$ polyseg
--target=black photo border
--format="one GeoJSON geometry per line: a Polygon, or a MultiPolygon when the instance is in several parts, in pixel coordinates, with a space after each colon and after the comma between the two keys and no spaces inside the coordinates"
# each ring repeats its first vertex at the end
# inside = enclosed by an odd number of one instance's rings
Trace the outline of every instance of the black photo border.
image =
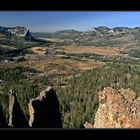
{"type": "MultiPolygon", "coordinates": [[[[0,11],[140,11],[140,5],[138,0],[108,0],[2,0],[0,6],[0,11]]],[[[27,128],[28,129],[16,128],[8,128],[2,129],[1,127],[0,132],[0,136],[5,138],[8,137],[16,139],[21,139],[22,137],[28,139],[28,137],[32,137],[32,136],[36,138],[43,139],[55,138],[55,136],[58,140],[59,138],[72,139],[76,137],[79,139],[81,138],[86,139],[90,139],[90,137],[93,139],[99,139],[103,137],[103,138],[107,139],[111,138],[115,139],[119,139],[123,137],[127,137],[132,138],[139,136],[140,136],[140,130],[138,129],[83,129],[85,128],[77,129],[45,129],[41,128],[37,129],[27,128]]]]}

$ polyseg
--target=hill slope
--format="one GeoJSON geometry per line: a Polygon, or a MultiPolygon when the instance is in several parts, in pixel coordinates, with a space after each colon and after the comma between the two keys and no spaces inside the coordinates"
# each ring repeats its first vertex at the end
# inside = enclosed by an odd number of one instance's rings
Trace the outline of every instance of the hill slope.
{"type": "MultiPolygon", "coordinates": [[[[66,45],[72,44],[81,45],[91,46],[108,47],[118,47],[122,48],[123,47],[127,48],[131,48],[132,45],[138,47],[140,44],[139,42],[140,38],[140,27],[131,28],[125,27],[117,27],[111,28],[104,26],[98,26],[100,27],[95,27],[88,31],[82,32],[74,30],[65,30],[59,31],[52,33],[43,34],[35,33],[36,37],[38,34],[38,37],[51,38],[63,39],[63,43],[61,40],[61,44],[66,45]]],[[[60,43],[59,40],[58,43],[60,43]]]]}

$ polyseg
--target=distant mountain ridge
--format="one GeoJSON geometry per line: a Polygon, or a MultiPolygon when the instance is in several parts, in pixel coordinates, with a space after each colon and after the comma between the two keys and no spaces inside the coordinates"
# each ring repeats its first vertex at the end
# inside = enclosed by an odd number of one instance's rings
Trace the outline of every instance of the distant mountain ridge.
{"type": "MultiPolygon", "coordinates": [[[[41,34],[41,36],[37,33],[35,33],[36,36],[44,38],[57,39],[55,38],[63,40],[63,42],[61,42],[61,44],[66,45],[79,45],[79,46],[83,45],[87,46],[112,47],[117,47],[121,48],[125,46],[129,48],[129,47],[136,46],[138,47],[140,44],[140,27],[128,28],[130,27],[115,27],[111,28],[106,26],[100,26],[92,28],[91,29],[86,31],[68,30],[62,30],[51,33],[41,34]]],[[[34,36],[34,33],[33,34],[34,36]]]]}
{"type": "MultiPolygon", "coordinates": [[[[27,28],[22,26],[8,27],[6,27],[0,26],[0,36],[3,36],[7,38],[7,40],[11,39],[10,40],[14,37],[18,37],[18,40],[22,39],[30,41],[45,43],[51,42],[49,41],[40,39],[36,36],[34,36],[32,32],[29,32],[31,31],[27,28]]],[[[1,37],[0,40],[3,40],[1,37]]]]}
{"type": "Polygon", "coordinates": [[[115,27],[111,28],[106,26],[96,26],[98,27],[94,27],[89,30],[85,31],[81,31],[73,29],[68,29],[62,30],[51,32],[33,32],[33,34],[45,34],[43,35],[48,34],[66,34],[64,33],[71,34],[81,33],[88,32],[104,32],[102,31],[107,32],[111,32],[109,33],[115,32],[113,33],[118,32],[133,31],[131,30],[136,31],[140,31],[140,27],[132,27],[134,28],[119,26],[121,27],[115,27]]]}
{"type": "Polygon", "coordinates": [[[0,26],[0,34],[2,35],[6,35],[10,36],[13,35],[18,37],[23,38],[27,40],[43,42],[50,42],[46,40],[43,40],[43,38],[57,38],[63,40],[63,42],[61,42],[61,44],[66,45],[76,44],[77,45],[84,45],[89,46],[87,45],[99,46],[103,46],[120,47],[128,45],[131,46],[134,44],[136,45],[134,46],[139,46],[140,34],[140,27],[136,27],[132,28],[128,27],[115,27],[111,28],[106,26],[102,26],[94,27],[89,30],[85,31],[80,31],[72,29],[56,31],[57,32],[49,33],[33,32],[31,33],[29,29],[26,28],[21,26],[11,27],[4,27],[0,26]]]}
{"type": "Polygon", "coordinates": [[[23,37],[23,38],[31,40],[35,38],[31,35],[31,34],[30,30],[24,27],[19,26],[13,27],[6,27],[0,26],[0,33],[3,34],[10,35],[14,35],[19,37],[23,37]]]}
{"type": "Polygon", "coordinates": [[[58,38],[68,38],[72,39],[70,38],[80,37],[86,35],[103,36],[101,35],[111,34],[109,35],[113,34],[114,35],[120,33],[133,33],[140,32],[140,27],[128,28],[130,27],[116,27],[112,28],[105,26],[98,26],[96,27],[95,27],[89,30],[85,31],[80,31],[72,29],[62,30],[57,31],[50,33],[48,32],[44,33],[46,32],[41,33],[43,32],[37,32],[31,33],[35,36],[40,37],[58,38]]]}
{"type": "Polygon", "coordinates": [[[90,31],[101,32],[105,31],[103,32],[116,33],[121,32],[134,31],[140,31],[140,27],[136,27],[132,28],[128,27],[118,27],[110,28],[106,26],[100,26],[92,28],[93,29],[90,31]]]}

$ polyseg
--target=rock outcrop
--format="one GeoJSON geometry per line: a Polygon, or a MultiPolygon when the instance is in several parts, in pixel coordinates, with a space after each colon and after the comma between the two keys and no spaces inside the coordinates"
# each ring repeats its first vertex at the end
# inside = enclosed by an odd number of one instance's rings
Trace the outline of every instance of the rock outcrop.
{"type": "Polygon", "coordinates": [[[29,30],[27,30],[25,37],[24,35],[25,39],[31,40],[34,40],[34,38],[31,34],[29,30]]]}
{"type": "Polygon", "coordinates": [[[14,35],[20,37],[27,38],[25,39],[31,40],[35,38],[31,35],[31,34],[29,30],[30,29],[28,29],[24,27],[19,26],[13,27],[4,27],[0,26],[0,33],[5,34],[14,35]]]}
{"type": "MultiPolygon", "coordinates": [[[[95,122],[92,128],[140,128],[140,97],[136,98],[136,94],[130,89],[121,89],[118,91],[113,89],[109,87],[105,88],[104,89],[104,90],[98,93],[99,97],[99,107],[95,115],[95,122]]],[[[85,125],[84,123],[85,128],[91,128],[91,123],[90,125],[86,123],[85,125]]]]}
{"type": "Polygon", "coordinates": [[[28,123],[25,116],[24,115],[22,110],[21,109],[16,97],[16,93],[12,88],[9,92],[9,121],[8,125],[9,127],[24,128],[28,127],[28,123]]]}
{"type": "Polygon", "coordinates": [[[6,120],[6,119],[3,112],[2,106],[0,104],[0,128],[4,128],[7,127],[6,120]]]}
{"type": "Polygon", "coordinates": [[[25,37],[28,31],[29,30],[24,27],[16,26],[18,27],[9,28],[7,29],[9,33],[13,34],[20,37],[25,37]]]}
{"type": "Polygon", "coordinates": [[[42,91],[38,97],[34,99],[31,99],[28,106],[29,108],[29,113],[30,117],[29,122],[29,126],[32,127],[39,128],[37,127],[44,128],[62,128],[61,115],[59,111],[59,102],[56,94],[52,87],[48,87],[46,90],[42,91]]]}
{"type": "MultiPolygon", "coordinates": [[[[82,128],[135,128],[140,128],[140,97],[135,98],[137,97],[136,96],[135,92],[130,89],[124,89],[116,90],[112,88],[108,87],[107,87],[98,93],[99,97],[99,106],[97,111],[95,115],[94,124],[89,123],[87,122],[80,127],[82,128]]],[[[45,90],[41,91],[39,96],[33,99],[31,99],[28,105],[29,111],[29,123],[26,119],[23,113],[17,100],[16,93],[12,88],[9,92],[9,118],[8,125],[6,124],[6,120],[4,115],[3,112],[2,106],[0,106],[0,127],[6,127],[25,128],[29,127],[36,128],[62,128],[61,114],[59,111],[59,102],[56,94],[52,87],[49,87],[45,90]]]]}

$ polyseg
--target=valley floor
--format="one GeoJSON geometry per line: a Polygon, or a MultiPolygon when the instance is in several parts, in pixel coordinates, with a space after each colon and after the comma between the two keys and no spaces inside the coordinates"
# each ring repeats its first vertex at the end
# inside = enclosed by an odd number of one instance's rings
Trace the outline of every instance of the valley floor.
{"type": "Polygon", "coordinates": [[[124,88],[130,88],[136,92],[139,97],[139,94],[140,89],[139,86],[140,75],[139,71],[140,71],[139,59],[120,52],[125,51],[118,48],[101,47],[89,46],[60,46],[46,47],[39,46],[35,47],[28,48],[32,53],[25,53],[24,55],[13,57],[12,60],[1,60],[0,69],[0,87],[1,91],[0,96],[0,101],[4,106],[5,114],[8,119],[7,111],[8,103],[8,93],[9,89],[13,88],[17,90],[19,96],[18,99],[20,102],[26,118],[30,117],[26,107],[30,99],[36,97],[40,91],[50,85],[53,85],[57,93],[60,104],[60,110],[62,114],[62,120],[64,128],[78,128],[87,121],[93,123],[92,120],[97,109],[98,105],[98,98],[97,93],[103,89],[104,87],[109,86],[117,89],[124,88]]]}

